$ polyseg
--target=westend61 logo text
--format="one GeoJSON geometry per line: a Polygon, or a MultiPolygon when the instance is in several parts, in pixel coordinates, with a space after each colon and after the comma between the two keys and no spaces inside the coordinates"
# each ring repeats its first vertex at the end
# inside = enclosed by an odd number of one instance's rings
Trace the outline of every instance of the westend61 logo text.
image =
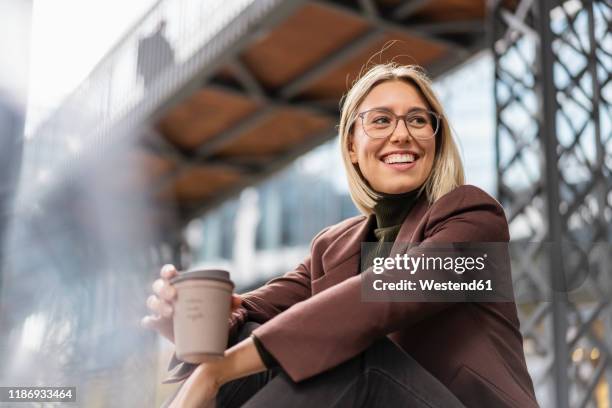
{"type": "Polygon", "coordinates": [[[402,270],[407,271],[411,274],[415,274],[417,270],[426,271],[453,271],[458,274],[462,274],[467,271],[482,271],[485,267],[485,261],[487,254],[476,257],[469,256],[465,257],[460,257],[448,256],[444,257],[440,256],[425,256],[425,254],[414,256],[406,254],[402,255],[398,254],[394,257],[378,257],[374,258],[373,263],[372,272],[376,274],[381,274],[387,270],[402,270]]]}
{"type": "MultiPolygon", "coordinates": [[[[466,302],[505,302],[514,300],[514,289],[512,279],[512,252],[508,242],[457,242],[453,243],[415,242],[397,242],[387,245],[369,243],[362,243],[361,269],[362,273],[362,300],[367,302],[371,301],[466,302]]],[[[519,247],[520,253],[524,253],[524,247],[519,247]]]]}

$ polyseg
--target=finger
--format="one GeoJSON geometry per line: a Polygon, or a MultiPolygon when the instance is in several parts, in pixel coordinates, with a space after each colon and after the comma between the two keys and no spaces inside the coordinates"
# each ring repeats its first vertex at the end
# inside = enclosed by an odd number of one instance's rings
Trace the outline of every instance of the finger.
{"type": "Polygon", "coordinates": [[[158,297],[154,295],[150,295],[147,299],[146,301],[146,305],[148,309],[155,313],[159,315],[160,313],[160,301],[158,297]]]}
{"type": "Polygon", "coordinates": [[[173,301],[176,296],[176,290],[174,286],[163,279],[158,279],[152,283],[152,288],[153,292],[159,297],[169,302],[173,301]]]}
{"type": "Polygon", "coordinates": [[[172,285],[168,283],[164,283],[164,284],[160,291],[160,294],[163,300],[167,302],[171,302],[175,299],[177,294],[176,292],[176,288],[172,285]]]}
{"type": "Polygon", "coordinates": [[[165,283],[163,279],[158,279],[154,281],[152,285],[152,289],[155,294],[159,295],[165,284],[165,283]]]}
{"type": "Polygon", "coordinates": [[[160,272],[160,276],[165,279],[169,279],[177,275],[178,273],[174,265],[170,264],[167,264],[162,267],[160,272]]]}
{"type": "Polygon", "coordinates": [[[232,307],[239,307],[242,303],[242,297],[238,295],[234,294],[232,296],[232,307]]]}
{"type": "Polygon", "coordinates": [[[241,297],[236,295],[232,295],[231,301],[230,304],[230,312],[232,312],[239,308],[242,302],[242,298],[241,297]]]}
{"type": "Polygon", "coordinates": [[[149,309],[158,315],[168,318],[173,315],[173,307],[168,303],[160,299],[154,295],[152,295],[147,298],[147,305],[149,309]]]}
{"type": "Polygon", "coordinates": [[[140,322],[141,327],[142,327],[146,329],[156,329],[159,323],[160,318],[158,317],[148,315],[144,317],[143,317],[140,322]]]}

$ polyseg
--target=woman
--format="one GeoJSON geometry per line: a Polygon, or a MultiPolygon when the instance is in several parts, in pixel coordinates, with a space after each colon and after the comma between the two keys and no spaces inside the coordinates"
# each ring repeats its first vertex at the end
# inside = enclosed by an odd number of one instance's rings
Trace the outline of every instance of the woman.
{"type": "MultiPolygon", "coordinates": [[[[394,406],[443,407],[537,407],[533,386],[526,367],[515,303],[389,302],[365,302],[361,300],[362,277],[372,273],[371,259],[385,254],[384,243],[508,242],[509,236],[506,218],[499,203],[477,187],[465,185],[462,165],[443,110],[425,74],[416,66],[400,66],[392,63],[374,66],[354,84],[343,100],[340,124],[341,148],[352,198],[362,214],[324,229],[312,241],[310,254],[296,269],[254,291],[233,298],[231,325],[232,344],[221,360],[196,366],[171,359],[169,383],[187,378],[173,400],[171,407],[200,407],[217,400],[218,406],[279,407],[394,406]],[[364,240],[381,243],[365,253],[359,251],[364,240]],[[360,261],[365,261],[366,269],[360,274],[360,261]]],[[[154,294],[146,302],[155,315],[144,318],[143,325],[156,329],[171,339],[172,303],[177,291],[167,282],[177,271],[166,265],[154,285],[154,294]]]]}

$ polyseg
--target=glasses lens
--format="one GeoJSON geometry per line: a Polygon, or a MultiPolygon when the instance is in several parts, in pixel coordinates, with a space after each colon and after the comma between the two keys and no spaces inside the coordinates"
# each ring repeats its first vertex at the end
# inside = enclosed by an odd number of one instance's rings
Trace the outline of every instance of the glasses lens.
{"type": "Polygon", "coordinates": [[[395,126],[395,117],[391,114],[389,112],[376,110],[372,110],[365,113],[363,117],[363,123],[364,129],[368,136],[375,138],[384,138],[390,135],[395,126]]]}
{"type": "Polygon", "coordinates": [[[427,139],[436,134],[439,123],[438,117],[430,111],[416,111],[407,115],[406,120],[410,129],[411,134],[415,137],[423,139],[427,139]]]}

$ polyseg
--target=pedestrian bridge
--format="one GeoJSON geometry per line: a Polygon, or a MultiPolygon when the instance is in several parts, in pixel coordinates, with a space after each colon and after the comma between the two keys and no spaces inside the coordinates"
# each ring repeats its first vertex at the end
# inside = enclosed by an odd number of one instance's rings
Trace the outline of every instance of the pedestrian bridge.
{"type": "Polygon", "coordinates": [[[107,53],[86,79],[31,136],[24,163],[25,179],[43,178],[45,186],[35,185],[22,198],[29,203],[54,196],[72,183],[76,174],[83,182],[82,166],[101,165],[119,196],[142,189],[148,192],[155,222],[185,223],[248,186],[269,176],[305,152],[335,136],[339,100],[367,63],[392,61],[421,64],[433,78],[440,76],[485,47],[485,1],[421,0],[406,2],[390,0],[372,2],[252,0],[233,1],[161,0],[107,53]],[[127,167],[137,162],[140,177],[126,177],[127,167]],[[124,181],[118,188],[115,173],[124,181]],[[167,217],[169,206],[177,216],[167,217]]]}

